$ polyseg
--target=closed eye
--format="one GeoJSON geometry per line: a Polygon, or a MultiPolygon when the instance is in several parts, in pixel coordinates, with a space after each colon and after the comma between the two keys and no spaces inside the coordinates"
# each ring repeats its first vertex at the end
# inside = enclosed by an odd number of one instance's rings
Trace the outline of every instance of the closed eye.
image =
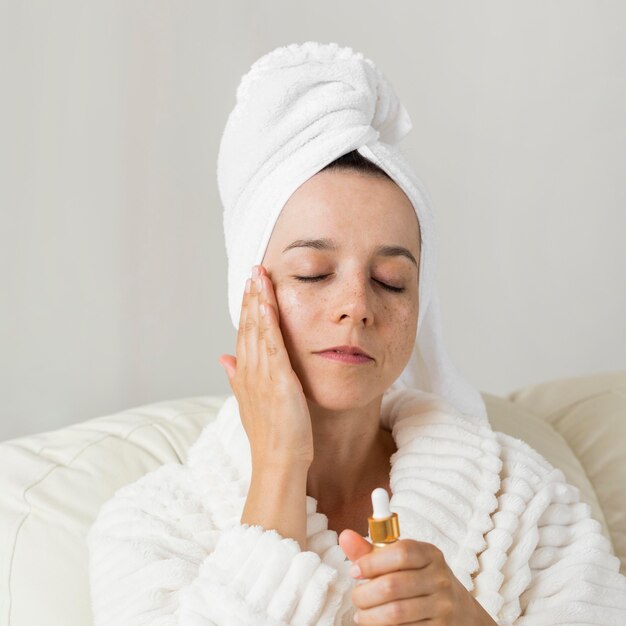
{"type": "MultiPolygon", "coordinates": [[[[293,277],[300,281],[305,282],[317,282],[325,278],[330,275],[324,275],[309,277],[297,276],[293,277]]],[[[375,279],[374,280],[378,283],[384,288],[390,291],[397,293],[404,292],[405,288],[394,287],[375,279]]]]}

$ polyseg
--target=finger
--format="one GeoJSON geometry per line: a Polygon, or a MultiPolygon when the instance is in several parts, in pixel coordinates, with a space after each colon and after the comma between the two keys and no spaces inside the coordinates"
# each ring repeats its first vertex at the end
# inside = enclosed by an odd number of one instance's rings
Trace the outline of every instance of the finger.
{"type": "Polygon", "coordinates": [[[357,613],[359,626],[381,626],[391,624],[403,625],[416,624],[430,624],[438,617],[437,612],[438,608],[436,596],[422,596],[390,602],[367,609],[358,609],[357,613]]]}
{"type": "Polygon", "coordinates": [[[354,605],[362,609],[366,609],[379,605],[403,599],[434,594],[441,590],[436,577],[429,568],[417,570],[403,570],[381,575],[354,587],[352,594],[352,601],[354,605]]]}
{"type": "Polygon", "coordinates": [[[270,380],[275,381],[279,380],[281,375],[292,371],[292,368],[278,321],[278,316],[274,307],[268,300],[267,294],[271,286],[271,281],[266,275],[261,278],[265,292],[261,294],[260,299],[266,310],[265,315],[260,316],[262,342],[260,346],[262,352],[259,356],[259,360],[260,368],[270,380]]]}
{"type": "Polygon", "coordinates": [[[437,547],[432,544],[404,538],[393,543],[380,550],[375,550],[356,561],[364,578],[372,578],[383,574],[400,570],[424,568],[442,554],[437,547]]]}
{"type": "Polygon", "coordinates": [[[244,289],[240,314],[236,344],[236,356],[238,365],[244,368],[246,363],[245,334],[245,326],[247,317],[248,305],[250,294],[248,290],[250,286],[251,280],[247,279],[244,289]]]}
{"type": "Polygon", "coordinates": [[[244,326],[246,357],[246,369],[256,376],[258,365],[259,343],[259,337],[258,328],[259,324],[258,295],[257,279],[252,279],[247,308],[246,320],[244,326]]]}
{"type": "Polygon", "coordinates": [[[339,545],[348,559],[354,562],[364,555],[369,553],[374,549],[372,544],[357,532],[351,529],[344,529],[340,534],[338,538],[339,545]]]}
{"type": "Polygon", "coordinates": [[[265,285],[269,287],[263,295],[263,300],[269,302],[274,308],[276,315],[278,323],[280,323],[280,318],[278,302],[275,293],[271,277],[265,268],[260,264],[259,269],[261,275],[267,277],[267,280],[263,279],[265,285]]]}
{"type": "Polygon", "coordinates": [[[237,364],[236,358],[231,355],[223,354],[218,360],[220,364],[224,369],[230,382],[236,370],[237,364]]]}
{"type": "Polygon", "coordinates": [[[266,299],[266,295],[267,287],[265,283],[268,279],[260,273],[259,279],[261,282],[261,288],[258,299],[259,307],[259,371],[264,380],[271,380],[271,357],[273,357],[277,349],[271,336],[271,320],[268,316],[268,307],[266,299]]]}

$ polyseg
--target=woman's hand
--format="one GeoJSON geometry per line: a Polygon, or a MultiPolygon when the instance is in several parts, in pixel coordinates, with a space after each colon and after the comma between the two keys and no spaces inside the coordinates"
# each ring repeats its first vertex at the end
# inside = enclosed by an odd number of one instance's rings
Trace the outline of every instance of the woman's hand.
{"type": "Polygon", "coordinates": [[[272,465],[311,464],[314,452],[310,414],[301,383],[291,366],[279,324],[278,305],[270,277],[262,266],[256,266],[259,270],[260,290],[254,279],[248,280],[242,301],[236,348],[237,356],[222,355],[218,361],[226,370],[230,385],[237,399],[242,423],[250,443],[253,466],[258,468],[272,465]],[[260,309],[261,304],[266,309],[265,316],[260,309]]]}
{"type": "Polygon", "coordinates": [[[355,616],[360,626],[379,626],[419,624],[431,624],[435,626],[498,626],[489,615],[454,575],[448,566],[441,551],[432,544],[409,539],[399,540],[380,550],[374,550],[372,545],[356,532],[346,528],[341,534],[339,541],[343,551],[362,573],[355,578],[370,580],[356,586],[352,592],[352,601],[357,610],[355,616]]]}

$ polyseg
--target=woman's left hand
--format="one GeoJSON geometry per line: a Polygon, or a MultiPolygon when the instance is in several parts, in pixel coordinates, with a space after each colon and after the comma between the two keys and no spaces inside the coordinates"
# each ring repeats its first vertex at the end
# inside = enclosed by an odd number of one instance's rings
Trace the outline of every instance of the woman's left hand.
{"type": "Polygon", "coordinates": [[[352,590],[352,601],[357,610],[355,618],[360,626],[381,626],[419,624],[423,623],[441,626],[498,626],[489,615],[455,576],[449,568],[441,551],[432,544],[409,539],[399,540],[381,550],[374,550],[372,545],[356,532],[346,529],[341,533],[339,543],[347,557],[360,568],[361,574],[354,577],[369,580],[358,585],[352,590]]]}

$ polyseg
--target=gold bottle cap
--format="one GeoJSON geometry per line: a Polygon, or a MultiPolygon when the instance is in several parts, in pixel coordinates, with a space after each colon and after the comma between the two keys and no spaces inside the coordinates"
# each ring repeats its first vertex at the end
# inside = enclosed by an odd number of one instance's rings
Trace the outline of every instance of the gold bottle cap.
{"type": "Polygon", "coordinates": [[[400,536],[399,522],[397,513],[392,512],[390,517],[379,519],[372,517],[368,517],[369,534],[371,539],[374,544],[381,543],[385,544],[395,542],[400,536]]]}

